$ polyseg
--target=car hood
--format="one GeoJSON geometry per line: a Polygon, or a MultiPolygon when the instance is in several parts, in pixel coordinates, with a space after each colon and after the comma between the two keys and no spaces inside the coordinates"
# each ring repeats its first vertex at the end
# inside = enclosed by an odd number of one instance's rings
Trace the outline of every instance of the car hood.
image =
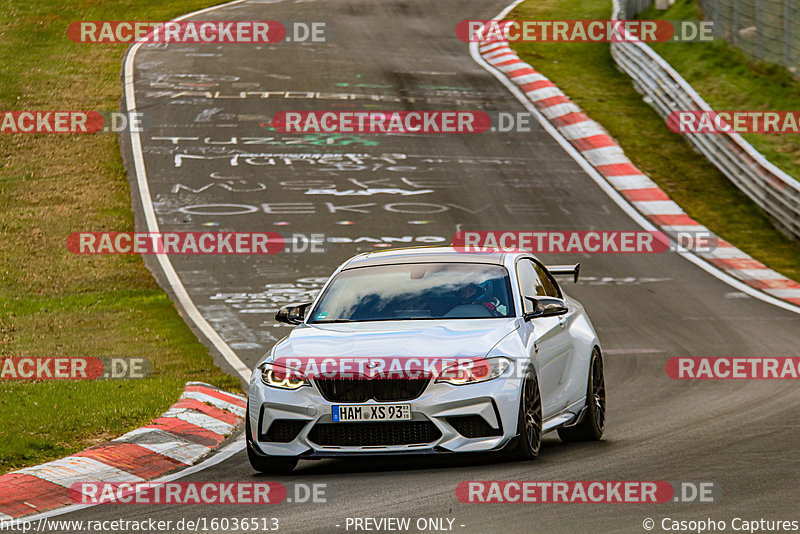
{"type": "Polygon", "coordinates": [[[294,329],[290,335],[279,342],[272,353],[274,358],[305,357],[460,357],[484,356],[501,340],[520,326],[516,318],[499,318],[497,319],[398,321],[374,322],[343,324],[323,324],[301,325],[294,329]]]}

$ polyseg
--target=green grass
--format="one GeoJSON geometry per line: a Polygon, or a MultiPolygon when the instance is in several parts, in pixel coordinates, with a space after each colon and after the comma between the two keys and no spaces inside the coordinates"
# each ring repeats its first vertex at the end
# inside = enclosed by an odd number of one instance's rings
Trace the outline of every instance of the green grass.
{"type": "MultiPolygon", "coordinates": [[[[178,314],[172,302],[156,284],[139,256],[76,256],[66,250],[66,236],[75,231],[133,231],[130,191],[115,135],[8,135],[0,136],[0,356],[56,357],[93,356],[145,357],[151,361],[154,371],[148,379],[81,382],[0,382],[0,473],[66,455],[119,435],[156,417],[176,400],[186,381],[201,380],[235,391],[240,381],[221,372],[178,314]]],[[[78,44],[68,40],[66,30],[76,20],[165,20],[215,3],[208,0],[136,0],[62,0],[0,0],[0,110],[117,110],[120,96],[120,62],[127,45],[78,44]]]]}
{"type": "MultiPolygon", "coordinates": [[[[655,43],[651,46],[682,75],[714,109],[721,110],[772,111],[776,110],[797,111],[800,105],[800,84],[784,67],[751,59],[722,39],[713,42],[693,43],[655,43]]],[[[769,160],[794,178],[800,178],[800,136],[789,134],[747,134],[742,136],[769,160]]],[[[678,0],[668,11],[661,11],[652,9],[642,14],[641,18],[654,19],[658,17],[669,20],[697,20],[701,18],[697,0],[678,0]]]]}
{"type": "MultiPolygon", "coordinates": [[[[513,47],[523,59],[555,83],[592,118],[602,124],[624,149],[628,157],[657,183],[692,217],[766,265],[796,280],[800,280],[800,243],[789,239],[773,227],[763,212],[679,135],[671,132],[665,123],[634,89],[630,78],[616,69],[607,43],[513,43],[513,47]]],[[[694,87],[715,106],[719,103],[703,91],[705,87],[715,88],[718,95],[726,85],[725,93],[741,97],[740,102],[722,102],[726,109],[760,109],[756,102],[771,109],[793,109],[782,105],[794,99],[795,105],[799,100],[791,91],[800,91],[800,86],[780,75],[777,69],[759,70],[734,51],[740,62],[713,62],[713,53],[706,59],[708,68],[698,67],[689,81],[694,84],[696,78],[705,80],[694,87]],[[774,82],[771,76],[789,85],[787,89],[769,88],[774,82]]],[[[508,15],[508,19],[610,19],[611,0],[586,0],[579,2],[568,0],[528,0],[508,15]]],[[[786,166],[788,160],[797,160],[797,136],[785,135],[778,140],[784,157],[774,161],[796,177],[798,172],[786,166]]],[[[701,45],[665,43],[657,48],[683,47],[689,51],[673,50],[674,55],[700,53],[701,45]]],[[[678,0],[674,9],[681,9],[687,0],[678,0]]],[[[676,18],[676,11],[661,15],[665,18],[676,18]]]]}

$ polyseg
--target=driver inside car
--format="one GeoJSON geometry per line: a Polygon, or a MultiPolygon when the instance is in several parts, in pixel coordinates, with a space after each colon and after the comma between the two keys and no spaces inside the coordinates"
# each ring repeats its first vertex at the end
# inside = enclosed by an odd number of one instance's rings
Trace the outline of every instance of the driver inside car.
{"type": "Polygon", "coordinates": [[[505,305],[501,303],[499,299],[491,295],[491,279],[480,284],[472,283],[462,286],[459,290],[458,295],[462,305],[470,305],[474,304],[481,305],[494,315],[505,316],[507,309],[505,305]]]}

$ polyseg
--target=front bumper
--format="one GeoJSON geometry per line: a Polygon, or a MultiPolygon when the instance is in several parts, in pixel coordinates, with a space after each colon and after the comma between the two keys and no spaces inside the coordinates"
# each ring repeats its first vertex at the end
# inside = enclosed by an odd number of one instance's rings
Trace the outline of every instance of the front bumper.
{"type": "MultiPolygon", "coordinates": [[[[368,401],[357,405],[367,406],[379,404],[411,404],[412,421],[428,426],[425,422],[429,422],[436,427],[436,435],[431,442],[396,445],[323,445],[314,442],[310,434],[319,436],[320,432],[312,432],[316,425],[343,425],[332,421],[332,406],[351,404],[342,402],[330,402],[324,398],[314,384],[293,391],[268,387],[261,382],[260,371],[256,370],[251,377],[249,392],[249,412],[250,434],[248,438],[262,454],[277,456],[328,457],[335,456],[393,454],[408,454],[488,451],[502,448],[516,435],[517,427],[520,380],[511,374],[487,382],[460,386],[431,382],[419,397],[409,401],[387,402],[368,401]],[[477,416],[482,418],[495,435],[483,437],[465,437],[447,419],[461,416],[477,416]],[[268,441],[267,437],[270,427],[276,420],[297,422],[295,427],[303,427],[294,438],[287,442],[268,441]]],[[[360,422],[343,424],[372,425],[381,423],[360,422]]],[[[389,422],[385,425],[397,425],[403,422],[389,422]]]]}

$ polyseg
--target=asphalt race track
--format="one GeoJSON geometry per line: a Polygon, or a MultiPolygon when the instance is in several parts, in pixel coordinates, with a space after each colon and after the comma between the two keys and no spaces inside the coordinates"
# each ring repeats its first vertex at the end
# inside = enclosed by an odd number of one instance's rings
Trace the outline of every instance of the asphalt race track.
{"type": "MultiPolygon", "coordinates": [[[[330,31],[328,42],[311,44],[143,45],[133,59],[136,107],[148,116],[148,129],[140,135],[143,161],[155,212],[161,231],[267,231],[334,236],[325,253],[296,252],[273,255],[171,256],[173,266],[199,312],[249,368],[289,329],[273,322],[274,311],[284,303],[308,301],[335,266],[356,253],[379,249],[391,237],[395,246],[448,242],[456,230],[640,230],[541,126],[528,133],[488,133],[468,135],[338,136],[283,134],[268,129],[274,113],[289,110],[449,110],[524,111],[520,103],[470,56],[468,46],[456,38],[454,28],[459,20],[492,18],[508,0],[250,0],[193,17],[198,20],[326,21],[330,31]]],[[[665,361],[674,356],[796,356],[799,316],[738,292],[675,253],[541,257],[547,263],[582,262],[583,281],[563,287],[586,306],[604,346],[609,411],[605,439],[597,444],[565,444],[548,434],[540,458],[532,462],[504,462],[487,456],[303,461],[290,477],[265,477],[253,473],[243,452],[182,480],[327,483],[328,504],[285,503],[255,510],[252,506],[98,506],[66,514],[59,519],[277,517],[283,532],[345,532],[346,517],[450,517],[457,532],[641,532],[644,518],[663,519],[793,519],[800,493],[797,485],[800,392],[792,381],[675,381],[665,375],[665,361]],[[582,505],[488,505],[459,503],[454,492],[458,483],[467,480],[629,480],[712,481],[723,490],[716,504],[582,505]]],[[[138,230],[145,230],[130,139],[125,138],[122,149],[133,185],[138,230]]],[[[148,260],[163,286],[165,279],[153,257],[148,260]]],[[[218,364],[233,373],[231,365],[214,349],[218,364]]]]}

